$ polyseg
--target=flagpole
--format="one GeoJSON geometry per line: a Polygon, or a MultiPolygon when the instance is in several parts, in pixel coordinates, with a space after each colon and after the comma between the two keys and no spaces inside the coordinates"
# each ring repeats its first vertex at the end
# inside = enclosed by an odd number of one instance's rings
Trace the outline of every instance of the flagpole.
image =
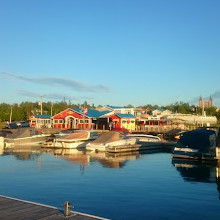
{"type": "Polygon", "coordinates": [[[40,102],[41,112],[41,116],[42,114],[42,100],[43,96],[40,96],[41,100],[40,102]]]}

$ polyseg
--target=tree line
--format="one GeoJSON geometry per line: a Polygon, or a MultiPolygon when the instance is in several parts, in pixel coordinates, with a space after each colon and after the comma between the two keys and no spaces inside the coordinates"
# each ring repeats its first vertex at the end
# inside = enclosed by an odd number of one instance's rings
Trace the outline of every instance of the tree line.
{"type": "MultiPolygon", "coordinates": [[[[21,120],[27,121],[31,115],[36,114],[41,114],[41,107],[38,102],[23,102],[19,104],[13,104],[1,103],[0,106],[0,121],[9,121],[11,116],[11,121],[23,121],[21,120]]],[[[175,113],[190,114],[202,115],[202,109],[198,107],[193,105],[189,105],[189,103],[180,102],[176,102],[176,103],[165,106],[151,105],[150,104],[142,106],[138,106],[138,108],[146,109],[151,110],[159,108],[166,109],[167,109],[175,113]]],[[[90,105],[85,101],[84,103],[80,104],[76,104],[68,103],[64,101],[60,101],[62,102],[51,103],[53,102],[44,102],[42,105],[42,114],[54,115],[68,108],[82,108],[85,106],[89,109],[95,109],[96,106],[94,104],[90,105]]],[[[205,111],[207,116],[216,116],[220,121],[220,112],[216,112],[217,108],[216,107],[212,107],[210,108],[206,108],[205,111]]],[[[129,104],[130,105],[124,106],[127,107],[135,107],[133,106],[129,104]]]]}
{"type": "MultiPolygon", "coordinates": [[[[0,122],[3,121],[9,121],[11,116],[11,121],[25,121],[29,120],[29,117],[35,114],[40,115],[41,113],[41,105],[37,102],[23,102],[19,104],[13,104],[1,103],[0,106],[0,122]]],[[[95,108],[95,106],[94,105],[90,105],[86,102],[85,102],[81,104],[76,104],[68,103],[64,101],[60,101],[62,102],[51,103],[53,102],[46,102],[42,103],[42,114],[54,115],[68,108],[83,108],[83,106],[87,106],[87,108],[95,108]]]]}

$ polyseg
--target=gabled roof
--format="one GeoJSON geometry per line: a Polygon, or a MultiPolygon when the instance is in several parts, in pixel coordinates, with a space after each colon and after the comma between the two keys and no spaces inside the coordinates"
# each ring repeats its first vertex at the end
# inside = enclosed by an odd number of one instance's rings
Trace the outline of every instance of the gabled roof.
{"type": "Polygon", "coordinates": [[[116,115],[120,117],[121,118],[136,118],[134,115],[130,114],[125,114],[117,113],[116,115]]]}
{"type": "Polygon", "coordinates": [[[38,118],[51,118],[53,116],[49,115],[38,115],[34,114],[35,117],[38,118]]]}
{"type": "MultiPolygon", "coordinates": [[[[97,118],[110,112],[111,111],[98,111],[94,109],[88,109],[87,112],[88,113],[84,115],[87,117],[94,118],[97,118]]],[[[77,108],[71,109],[74,111],[78,112],[78,113],[83,115],[83,109],[77,108]]]]}

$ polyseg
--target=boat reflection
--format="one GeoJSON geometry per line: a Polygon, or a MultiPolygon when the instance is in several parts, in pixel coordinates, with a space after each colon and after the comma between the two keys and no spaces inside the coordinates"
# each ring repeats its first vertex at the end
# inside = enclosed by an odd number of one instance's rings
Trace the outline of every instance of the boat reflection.
{"type": "Polygon", "coordinates": [[[62,158],[72,163],[76,164],[80,164],[80,165],[83,169],[89,164],[90,160],[90,156],[86,154],[85,153],[84,151],[76,149],[59,148],[57,149],[51,149],[53,153],[56,157],[62,158]]]}
{"type": "Polygon", "coordinates": [[[100,152],[87,152],[88,156],[89,154],[91,158],[92,159],[99,162],[103,167],[114,168],[120,168],[124,167],[127,162],[128,161],[132,160],[136,160],[140,155],[140,153],[135,151],[135,152],[114,153],[100,152]]]}
{"type": "Polygon", "coordinates": [[[194,160],[178,159],[174,159],[173,158],[172,163],[180,173],[184,180],[187,181],[198,182],[215,183],[217,184],[217,188],[219,193],[220,193],[220,165],[217,165],[213,163],[202,162],[192,161],[194,160]]]}
{"type": "Polygon", "coordinates": [[[4,155],[14,155],[17,159],[22,160],[32,160],[37,158],[42,154],[41,147],[39,146],[29,145],[31,146],[27,145],[21,146],[23,145],[18,145],[11,148],[6,148],[2,149],[1,154],[4,155]]]}
{"type": "Polygon", "coordinates": [[[4,153],[4,145],[0,145],[0,155],[3,155],[4,153]]]}

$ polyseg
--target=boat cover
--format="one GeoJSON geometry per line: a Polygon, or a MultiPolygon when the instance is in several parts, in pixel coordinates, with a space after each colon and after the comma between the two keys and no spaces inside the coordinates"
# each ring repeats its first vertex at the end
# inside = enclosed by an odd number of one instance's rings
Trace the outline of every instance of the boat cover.
{"type": "Polygon", "coordinates": [[[34,135],[41,134],[33,128],[20,128],[18,129],[17,129],[14,131],[10,133],[7,133],[6,138],[12,138],[10,139],[21,138],[30,137],[34,135]]]}
{"type": "Polygon", "coordinates": [[[199,129],[195,130],[183,133],[179,140],[177,144],[177,147],[183,148],[186,147],[194,149],[198,149],[202,151],[207,150],[214,144],[215,138],[215,132],[211,130],[199,129]]]}
{"type": "Polygon", "coordinates": [[[97,139],[93,141],[93,144],[96,144],[107,143],[121,140],[124,135],[119,132],[115,131],[108,131],[110,132],[105,132],[100,135],[97,139]]]}
{"type": "Polygon", "coordinates": [[[75,140],[88,139],[89,137],[89,132],[87,131],[84,131],[80,132],[76,132],[72,133],[67,136],[60,138],[56,139],[60,141],[71,140],[75,140]]]}

